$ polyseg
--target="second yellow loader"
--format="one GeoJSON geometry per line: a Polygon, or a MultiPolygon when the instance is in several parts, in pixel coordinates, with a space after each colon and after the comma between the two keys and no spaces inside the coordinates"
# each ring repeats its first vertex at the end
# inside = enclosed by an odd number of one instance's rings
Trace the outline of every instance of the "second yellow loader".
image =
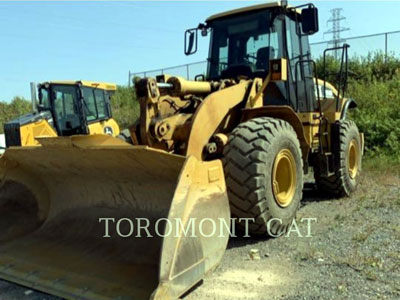
{"type": "Polygon", "coordinates": [[[6,146],[28,146],[39,145],[36,137],[45,137],[68,136],[80,134],[106,134],[114,136],[118,136],[120,132],[119,126],[112,117],[111,100],[111,96],[116,90],[116,84],[88,81],[57,81],[45,82],[38,85],[39,102],[37,104],[36,95],[36,85],[31,82],[31,93],[33,113],[25,115],[4,124],[4,131],[6,139],[6,146]]]}

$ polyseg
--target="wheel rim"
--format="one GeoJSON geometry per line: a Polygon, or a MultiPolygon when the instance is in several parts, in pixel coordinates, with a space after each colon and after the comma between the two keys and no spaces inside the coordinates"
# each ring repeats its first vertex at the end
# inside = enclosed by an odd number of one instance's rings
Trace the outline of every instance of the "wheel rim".
{"type": "Polygon", "coordinates": [[[289,149],[282,149],[277,155],[274,162],[272,184],[273,182],[273,191],[275,200],[278,205],[282,207],[286,207],[289,206],[293,199],[295,193],[296,181],[296,164],[293,155],[289,149]]]}
{"type": "Polygon", "coordinates": [[[357,175],[359,167],[359,153],[356,140],[354,138],[350,143],[348,151],[348,171],[349,175],[353,180],[357,175]]]}

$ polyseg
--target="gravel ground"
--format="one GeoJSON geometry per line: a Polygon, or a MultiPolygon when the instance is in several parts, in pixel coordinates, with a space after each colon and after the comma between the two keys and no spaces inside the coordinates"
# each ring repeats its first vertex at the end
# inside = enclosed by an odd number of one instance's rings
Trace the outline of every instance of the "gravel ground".
{"type": "Polygon", "coordinates": [[[400,176],[391,174],[378,174],[370,172],[362,176],[358,191],[350,198],[336,199],[326,199],[317,193],[311,180],[305,185],[304,198],[297,219],[301,236],[295,231],[289,235],[275,239],[234,238],[230,240],[228,249],[219,268],[204,279],[203,283],[186,296],[184,300],[205,299],[231,300],[240,299],[400,299],[400,203],[400,176]],[[317,218],[317,222],[311,223],[311,237],[306,237],[308,229],[306,222],[300,223],[302,218],[317,218]],[[251,260],[249,254],[252,249],[257,249],[260,253],[260,260],[251,260]]]}
{"type": "MultiPolygon", "coordinates": [[[[252,299],[400,299],[400,201],[400,176],[391,172],[368,171],[362,176],[358,191],[351,198],[335,199],[327,199],[317,193],[311,180],[305,184],[304,198],[297,219],[299,232],[293,231],[290,235],[274,239],[261,237],[257,238],[231,238],[227,250],[219,268],[207,275],[204,280],[184,296],[184,300],[205,299],[231,300],[252,299]],[[316,218],[317,222],[311,222],[311,237],[307,237],[308,227],[306,222],[301,222],[301,218],[316,218]],[[254,249],[259,251],[260,259],[251,259],[249,253],[254,249]]],[[[51,300],[59,299],[0,280],[0,300],[35,299],[51,300]]]]}

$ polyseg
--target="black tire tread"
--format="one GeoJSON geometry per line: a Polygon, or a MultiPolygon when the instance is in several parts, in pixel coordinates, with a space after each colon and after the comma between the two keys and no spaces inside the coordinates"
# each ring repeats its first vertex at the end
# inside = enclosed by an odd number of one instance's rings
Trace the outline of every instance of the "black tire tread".
{"type": "MultiPolygon", "coordinates": [[[[231,208],[232,217],[241,218],[254,218],[256,222],[249,225],[249,231],[253,234],[262,234],[266,233],[266,224],[272,217],[269,212],[266,203],[266,198],[263,189],[265,179],[264,170],[264,160],[263,158],[266,154],[266,148],[271,145],[278,132],[284,131],[292,136],[301,155],[300,144],[295,131],[289,123],[283,120],[266,117],[249,120],[241,124],[230,134],[228,143],[224,150],[223,162],[227,187],[231,208]]],[[[288,226],[284,224],[275,223],[280,226],[274,224],[271,228],[271,232],[278,233],[286,231],[288,226]]],[[[303,162],[300,158],[301,164],[301,171],[303,168],[303,162]]],[[[238,226],[243,228],[242,224],[239,221],[238,226]]]]}
{"type": "Polygon", "coordinates": [[[326,192],[330,194],[338,197],[342,197],[349,196],[352,192],[352,191],[346,182],[347,171],[346,166],[346,141],[347,137],[352,130],[356,130],[358,133],[358,128],[354,121],[350,120],[345,120],[340,122],[339,137],[339,153],[335,153],[333,154],[339,157],[339,167],[336,168],[334,176],[326,177],[320,176],[320,172],[318,166],[314,166],[314,176],[317,187],[322,191],[326,192]]]}

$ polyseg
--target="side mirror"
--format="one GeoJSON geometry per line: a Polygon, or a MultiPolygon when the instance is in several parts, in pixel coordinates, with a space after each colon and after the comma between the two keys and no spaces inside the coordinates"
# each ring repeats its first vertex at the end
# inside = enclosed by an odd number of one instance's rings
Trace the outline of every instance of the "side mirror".
{"type": "Polygon", "coordinates": [[[198,30],[197,28],[194,28],[186,30],[185,35],[185,40],[184,47],[185,55],[189,55],[193,54],[197,52],[198,40],[198,30]]]}
{"type": "Polygon", "coordinates": [[[318,32],[319,28],[318,19],[318,9],[312,5],[311,5],[306,8],[302,9],[301,14],[301,20],[302,30],[305,35],[311,35],[317,32],[318,32]]]}

